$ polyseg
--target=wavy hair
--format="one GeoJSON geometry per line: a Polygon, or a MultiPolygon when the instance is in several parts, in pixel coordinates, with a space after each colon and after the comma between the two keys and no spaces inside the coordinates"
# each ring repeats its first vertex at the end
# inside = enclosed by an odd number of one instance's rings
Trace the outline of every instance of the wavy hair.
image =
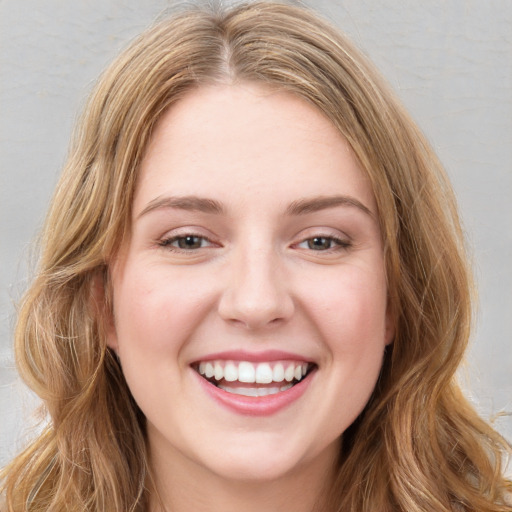
{"type": "Polygon", "coordinates": [[[455,373],[469,341],[472,287],[456,205],[450,185],[431,147],[368,61],[339,32],[304,8],[280,3],[257,2],[236,6],[228,10],[194,7],[175,14],[147,30],[122,53],[100,78],[81,118],[42,235],[38,273],[21,303],[15,337],[16,361],[23,379],[42,399],[51,419],[45,431],[2,472],[7,511],[145,511],[151,478],[147,458],[144,417],[133,400],[114,354],[107,348],[103,317],[111,308],[109,298],[98,300],[97,286],[108,285],[108,264],[130,229],[131,206],[141,160],[156,124],[167,109],[191,89],[214,83],[258,82],[298,95],[324,113],[348,141],[374,188],[383,238],[390,304],[395,318],[396,336],[386,355],[379,382],[365,410],[343,436],[337,476],[323,510],[351,512],[387,511],[420,512],[510,512],[510,483],[503,476],[503,460],[511,451],[505,440],[474,412],[456,384],[455,373]]]}

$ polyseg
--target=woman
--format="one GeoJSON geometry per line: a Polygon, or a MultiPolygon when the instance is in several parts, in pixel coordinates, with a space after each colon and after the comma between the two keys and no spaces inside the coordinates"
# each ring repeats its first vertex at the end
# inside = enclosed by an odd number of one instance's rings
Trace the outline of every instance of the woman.
{"type": "Polygon", "coordinates": [[[44,401],[52,421],[46,431],[3,472],[6,510],[205,510],[474,511],[509,511],[510,484],[502,476],[502,459],[509,449],[505,441],[473,412],[453,379],[470,335],[471,290],[455,203],[444,173],[426,141],[364,58],[336,31],[301,8],[257,2],[220,13],[192,8],[148,30],[112,64],[99,82],[82,119],[44,230],[39,274],[22,303],[16,335],[17,358],[24,378],[44,401]]]}

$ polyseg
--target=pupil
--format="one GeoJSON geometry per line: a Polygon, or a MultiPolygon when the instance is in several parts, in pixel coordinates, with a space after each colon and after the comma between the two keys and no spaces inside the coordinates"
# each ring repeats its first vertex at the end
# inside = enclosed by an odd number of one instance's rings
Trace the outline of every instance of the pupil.
{"type": "Polygon", "coordinates": [[[314,237],[309,243],[309,248],[314,250],[329,249],[330,247],[330,240],[329,238],[321,237],[314,237]]]}
{"type": "Polygon", "coordinates": [[[199,237],[195,236],[185,236],[187,237],[180,238],[178,242],[179,247],[183,249],[199,248],[201,244],[200,239],[199,237]]]}

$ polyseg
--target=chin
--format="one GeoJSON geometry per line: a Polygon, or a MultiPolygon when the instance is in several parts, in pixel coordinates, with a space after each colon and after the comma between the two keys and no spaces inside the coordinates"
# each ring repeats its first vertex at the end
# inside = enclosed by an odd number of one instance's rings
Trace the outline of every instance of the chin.
{"type": "Polygon", "coordinates": [[[339,452],[339,439],[337,439],[327,447],[319,448],[300,445],[294,443],[287,446],[286,439],[263,440],[251,442],[250,448],[244,447],[240,443],[225,450],[221,453],[212,453],[208,461],[203,458],[203,465],[206,469],[227,481],[243,483],[265,483],[276,482],[291,477],[315,471],[319,468],[331,467],[339,452]]]}
{"type": "Polygon", "coordinates": [[[233,460],[226,464],[219,464],[211,468],[219,477],[226,481],[237,482],[245,484],[257,484],[275,482],[283,479],[294,474],[298,470],[302,464],[298,464],[296,461],[268,458],[262,461],[263,457],[259,457],[260,460],[256,461],[252,458],[251,459],[233,460]]]}

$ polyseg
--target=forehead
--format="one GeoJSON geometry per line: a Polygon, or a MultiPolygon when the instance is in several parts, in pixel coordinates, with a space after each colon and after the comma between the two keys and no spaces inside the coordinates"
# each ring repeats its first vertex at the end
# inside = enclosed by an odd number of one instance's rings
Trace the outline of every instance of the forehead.
{"type": "Polygon", "coordinates": [[[226,195],[232,200],[241,202],[259,196],[262,208],[267,201],[289,202],[308,195],[331,195],[335,193],[354,194],[374,212],[375,206],[374,198],[367,178],[361,170],[349,144],[330,121],[320,111],[305,100],[287,92],[278,91],[250,83],[233,85],[216,85],[195,89],[168,110],[159,122],[148,147],[142,166],[135,197],[134,212],[141,211],[146,203],[163,194],[182,195],[199,194],[224,201],[226,195]],[[228,192],[237,189],[237,197],[228,192]]]}

